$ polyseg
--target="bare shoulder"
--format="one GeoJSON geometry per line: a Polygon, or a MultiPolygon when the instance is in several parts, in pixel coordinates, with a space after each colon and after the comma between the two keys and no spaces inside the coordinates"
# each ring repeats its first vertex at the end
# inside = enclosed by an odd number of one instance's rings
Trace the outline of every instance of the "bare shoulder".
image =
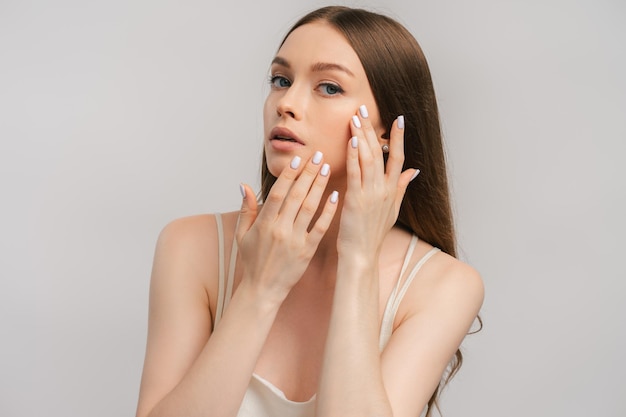
{"type": "MultiPolygon", "coordinates": [[[[447,366],[466,336],[477,316],[482,304],[484,290],[482,280],[479,274],[474,268],[443,252],[437,252],[423,264],[414,277],[399,307],[392,335],[383,354],[383,376],[390,400],[400,415],[415,415],[415,410],[423,407],[439,384],[447,366]]],[[[416,265],[434,247],[420,240],[410,263],[416,265]]]]}
{"type": "MultiPolygon", "coordinates": [[[[157,242],[152,275],[152,286],[165,286],[171,289],[183,287],[189,290],[193,289],[193,294],[201,299],[203,303],[212,307],[214,303],[213,296],[216,292],[218,268],[218,237],[216,219],[216,214],[202,214],[175,219],[166,225],[160,233],[157,242]]],[[[221,214],[226,244],[230,245],[236,221],[237,212],[221,214]]]]}
{"type": "MultiPolygon", "coordinates": [[[[443,252],[438,252],[427,261],[417,275],[411,289],[407,294],[408,302],[406,306],[405,317],[420,313],[427,313],[453,315],[459,320],[472,322],[478,313],[482,305],[484,297],[484,284],[479,272],[471,266],[443,252]]],[[[426,250],[432,247],[426,244],[426,250]]]]}
{"type": "Polygon", "coordinates": [[[441,293],[441,296],[458,296],[481,305],[484,297],[484,288],[483,281],[478,271],[471,266],[443,252],[439,252],[429,267],[431,274],[433,278],[431,284],[434,295],[441,293]]]}
{"type": "MultiPolygon", "coordinates": [[[[216,219],[214,215],[205,214],[181,218],[168,223],[162,230],[158,238],[152,271],[150,290],[148,337],[137,415],[147,415],[148,410],[176,386],[182,379],[203,348],[211,333],[218,271],[218,249],[216,219]]],[[[223,215],[224,220],[232,223],[232,215],[223,215]]]]}
{"type": "MultiPolygon", "coordinates": [[[[216,218],[216,214],[202,214],[175,219],[166,225],[162,230],[159,235],[157,243],[157,255],[164,254],[163,253],[180,257],[185,261],[195,264],[200,263],[205,264],[207,259],[213,255],[217,255],[218,239],[216,218]]],[[[238,212],[222,213],[221,215],[224,226],[226,244],[231,242],[238,212]]]]}

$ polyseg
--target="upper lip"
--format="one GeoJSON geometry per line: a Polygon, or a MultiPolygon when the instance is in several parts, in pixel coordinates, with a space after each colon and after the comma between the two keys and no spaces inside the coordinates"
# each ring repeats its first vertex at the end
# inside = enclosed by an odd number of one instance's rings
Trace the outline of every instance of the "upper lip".
{"type": "Polygon", "coordinates": [[[304,142],[296,135],[291,131],[288,129],[284,127],[277,126],[272,129],[269,136],[269,140],[273,140],[279,138],[277,137],[288,138],[295,140],[298,143],[304,145],[304,142]]]}

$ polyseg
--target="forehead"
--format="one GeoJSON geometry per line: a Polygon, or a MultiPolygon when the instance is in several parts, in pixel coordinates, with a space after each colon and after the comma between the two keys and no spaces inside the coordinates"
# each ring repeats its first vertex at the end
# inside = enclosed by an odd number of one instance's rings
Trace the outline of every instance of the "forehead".
{"type": "Polygon", "coordinates": [[[346,67],[356,75],[360,75],[365,76],[364,70],[360,61],[356,53],[343,35],[336,29],[324,22],[312,22],[299,27],[292,32],[287,38],[279,50],[277,56],[284,58],[292,65],[297,67],[298,63],[305,65],[321,62],[339,64],[346,67]]]}

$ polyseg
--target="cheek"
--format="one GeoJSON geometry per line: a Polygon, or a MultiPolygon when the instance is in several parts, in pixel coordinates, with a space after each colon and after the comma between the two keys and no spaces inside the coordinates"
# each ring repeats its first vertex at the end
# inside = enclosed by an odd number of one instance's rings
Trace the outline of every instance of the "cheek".
{"type": "Polygon", "coordinates": [[[272,113],[271,109],[273,108],[272,105],[271,100],[269,95],[265,100],[263,108],[263,112],[264,132],[267,134],[264,136],[267,136],[268,130],[270,127],[271,123],[271,117],[272,113]]]}
{"type": "Polygon", "coordinates": [[[357,113],[353,111],[352,106],[346,106],[346,108],[337,108],[325,109],[325,111],[319,113],[321,117],[318,119],[317,123],[320,127],[320,131],[325,137],[334,141],[341,140],[347,141],[351,136],[350,124],[352,116],[357,113]]]}
{"type": "Polygon", "coordinates": [[[327,117],[325,122],[321,123],[323,127],[320,131],[320,150],[324,152],[326,162],[330,165],[335,177],[345,172],[346,166],[347,148],[351,135],[350,124],[351,114],[350,112],[346,118],[344,114],[336,113],[327,117]]]}

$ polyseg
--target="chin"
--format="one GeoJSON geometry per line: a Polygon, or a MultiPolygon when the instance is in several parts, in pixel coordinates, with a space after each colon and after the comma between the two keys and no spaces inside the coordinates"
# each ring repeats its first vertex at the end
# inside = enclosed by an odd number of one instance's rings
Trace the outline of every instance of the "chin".
{"type": "Polygon", "coordinates": [[[272,166],[268,165],[268,170],[270,173],[272,175],[277,178],[279,178],[278,177],[282,171],[282,169],[272,169],[272,166]]]}
{"type": "Polygon", "coordinates": [[[277,157],[268,158],[266,155],[266,163],[268,170],[274,177],[278,177],[282,172],[288,165],[289,161],[284,158],[275,158],[277,157]]]}

